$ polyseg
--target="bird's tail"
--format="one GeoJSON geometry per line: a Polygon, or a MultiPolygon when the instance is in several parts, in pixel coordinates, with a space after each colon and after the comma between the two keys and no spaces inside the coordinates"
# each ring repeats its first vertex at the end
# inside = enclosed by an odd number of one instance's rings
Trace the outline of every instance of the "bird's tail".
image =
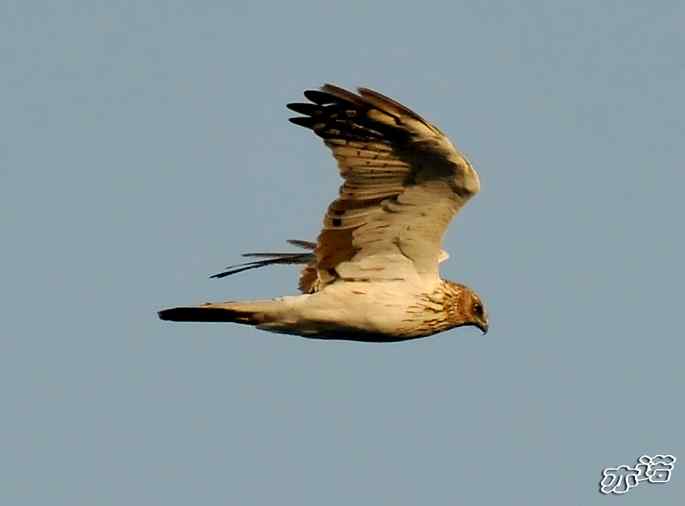
{"type": "Polygon", "coordinates": [[[231,302],[209,303],[203,305],[169,308],[158,312],[160,319],[169,321],[186,322],[232,322],[258,326],[278,321],[287,305],[286,301],[282,299],[263,300],[239,302],[231,302]]]}

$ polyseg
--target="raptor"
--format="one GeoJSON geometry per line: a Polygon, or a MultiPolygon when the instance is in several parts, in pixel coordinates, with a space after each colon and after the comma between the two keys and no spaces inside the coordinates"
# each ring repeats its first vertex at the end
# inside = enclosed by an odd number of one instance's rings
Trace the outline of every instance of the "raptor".
{"type": "Polygon", "coordinates": [[[344,181],[337,197],[329,206],[324,216],[322,229],[316,242],[290,241],[308,251],[289,253],[249,253],[262,259],[231,267],[213,277],[222,277],[252,268],[275,264],[304,264],[299,281],[300,294],[265,300],[212,302],[201,305],[170,308],[158,312],[162,320],[190,322],[230,322],[251,325],[263,330],[315,338],[383,342],[420,338],[461,326],[474,326],[487,333],[488,319],[481,297],[465,285],[441,279],[438,264],[449,256],[442,249],[443,237],[452,218],[480,189],[479,176],[469,161],[438,128],[398,102],[370,89],[360,87],[356,94],[328,83],[319,90],[304,91],[308,103],[291,103],[286,107],[301,115],[289,121],[313,131],[333,153],[344,181]]]}

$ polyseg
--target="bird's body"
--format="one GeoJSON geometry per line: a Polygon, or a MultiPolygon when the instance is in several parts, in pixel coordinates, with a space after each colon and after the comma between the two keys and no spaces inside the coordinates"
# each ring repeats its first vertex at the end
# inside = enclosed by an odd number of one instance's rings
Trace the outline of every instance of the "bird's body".
{"type": "Polygon", "coordinates": [[[213,277],[221,277],[248,269],[274,264],[306,263],[300,277],[301,295],[258,301],[225,302],[168,309],[160,312],[161,319],[177,321],[227,321],[253,325],[264,330],[312,337],[375,341],[396,341],[426,336],[458,326],[473,325],[487,331],[487,317],[479,297],[466,286],[440,279],[438,264],[448,256],[441,248],[442,238],[452,217],[480,188],[479,178],[472,166],[438,129],[404,106],[378,93],[362,88],[357,95],[328,84],[319,91],[304,92],[310,104],[289,104],[289,108],[307,116],[290,119],[295,123],[313,130],[332,150],[345,180],[338,197],[329,207],[317,242],[291,241],[297,245],[314,252],[247,254],[262,259],[235,266],[213,277]]]}
{"type": "Polygon", "coordinates": [[[232,322],[249,324],[263,330],[314,338],[334,338],[363,341],[400,341],[434,334],[453,327],[455,321],[445,316],[454,311],[457,323],[462,308],[472,305],[470,292],[466,287],[447,281],[441,281],[428,293],[424,286],[399,281],[376,282],[356,281],[332,284],[317,293],[280,297],[275,299],[237,302],[211,303],[200,306],[174,308],[164,311],[162,317],[174,321],[232,322]]]}

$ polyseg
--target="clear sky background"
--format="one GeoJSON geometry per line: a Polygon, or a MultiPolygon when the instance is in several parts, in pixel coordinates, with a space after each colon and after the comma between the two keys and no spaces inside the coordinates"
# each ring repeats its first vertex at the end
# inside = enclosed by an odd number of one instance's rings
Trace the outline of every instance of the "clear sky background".
{"type": "Polygon", "coordinates": [[[685,504],[683,291],[684,271],[685,5],[678,1],[471,2],[230,2],[3,1],[0,22],[2,77],[0,136],[1,337],[0,366],[0,503],[7,505],[184,505],[190,504],[405,505],[430,504],[685,504]],[[482,191],[453,223],[444,242],[452,257],[442,268],[445,277],[467,283],[484,297],[492,323],[487,337],[470,327],[415,341],[386,345],[305,340],[234,325],[171,324],[157,320],[156,311],[164,306],[295,293],[297,272],[287,266],[215,281],[207,278],[249,250],[282,249],[286,238],[315,239],[325,206],[336,195],[339,178],[330,154],[312,134],[287,122],[286,104],[326,81],[348,86],[366,85],[400,100],[440,126],[470,158],[481,174],[482,191]],[[671,453],[679,458],[670,484],[642,484],[620,499],[598,494],[602,467],[634,464],[641,454],[671,453]]]}

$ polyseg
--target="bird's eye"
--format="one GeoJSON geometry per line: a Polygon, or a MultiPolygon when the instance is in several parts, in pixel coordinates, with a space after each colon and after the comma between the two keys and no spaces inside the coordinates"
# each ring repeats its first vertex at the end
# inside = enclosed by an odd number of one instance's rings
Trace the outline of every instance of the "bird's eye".
{"type": "Polygon", "coordinates": [[[482,315],[483,311],[483,308],[481,304],[482,303],[476,302],[473,307],[474,312],[478,315],[482,315]]]}

